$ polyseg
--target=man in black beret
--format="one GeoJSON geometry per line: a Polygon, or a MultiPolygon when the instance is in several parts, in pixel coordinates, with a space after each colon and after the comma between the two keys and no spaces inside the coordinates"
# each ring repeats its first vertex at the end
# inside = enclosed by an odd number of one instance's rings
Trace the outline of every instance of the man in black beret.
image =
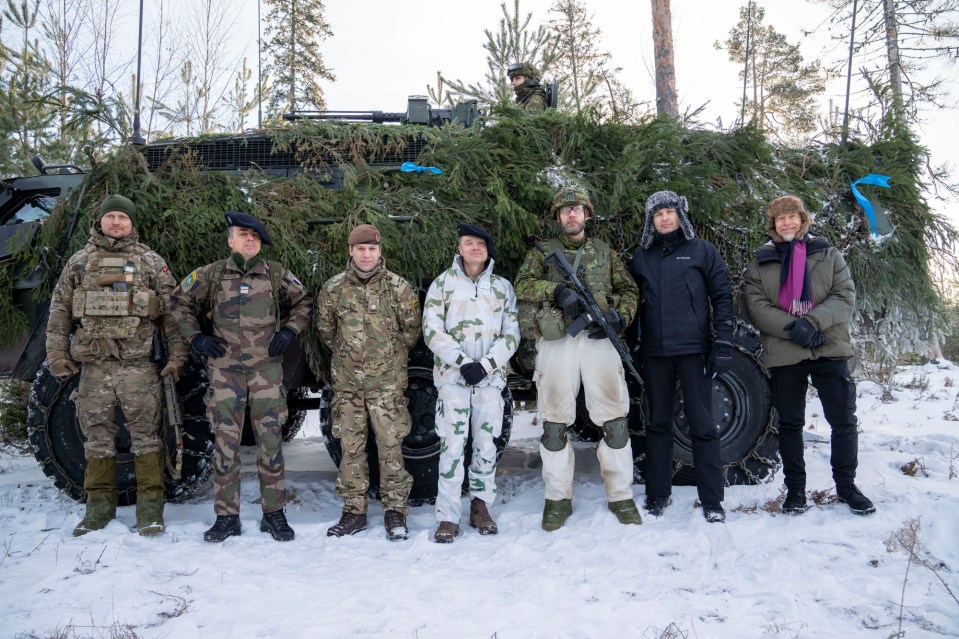
{"type": "Polygon", "coordinates": [[[464,476],[464,449],[469,433],[473,439],[471,462],[469,466],[470,511],[469,524],[482,535],[496,534],[498,529],[487,508],[495,502],[496,447],[494,439],[501,434],[504,403],[502,393],[507,381],[506,372],[509,360],[518,348],[520,338],[516,297],[511,284],[504,278],[493,274],[495,247],[492,236],[478,225],[459,224],[459,240],[452,266],[434,280],[427,293],[423,318],[425,343],[435,355],[433,376],[437,391],[435,423],[441,442],[436,513],[438,526],[432,539],[438,543],[450,543],[458,536],[461,514],[461,495],[464,476]]]}
{"type": "Polygon", "coordinates": [[[283,389],[283,353],[308,326],[312,305],[311,296],[297,277],[279,263],[260,259],[261,246],[272,242],[261,221],[246,213],[230,211],[224,214],[229,228],[228,244],[232,251],[231,257],[200,267],[184,279],[173,293],[173,310],[181,332],[199,353],[206,356],[210,382],[207,414],[215,429],[214,481],[216,522],[204,535],[205,541],[220,542],[240,533],[240,439],[248,406],[258,446],[257,463],[263,514],[259,529],[281,542],[295,538],[282,510],[286,502],[285,469],[282,451],[282,427],[288,415],[283,389]],[[204,334],[199,319],[205,316],[212,321],[212,334],[204,334]]]}

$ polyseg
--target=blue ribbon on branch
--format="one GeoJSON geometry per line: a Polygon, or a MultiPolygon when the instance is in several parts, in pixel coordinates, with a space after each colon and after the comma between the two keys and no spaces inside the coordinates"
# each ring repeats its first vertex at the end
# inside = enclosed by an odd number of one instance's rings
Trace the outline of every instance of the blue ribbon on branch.
{"type": "Polygon", "coordinates": [[[400,170],[404,172],[414,172],[420,174],[426,172],[438,175],[442,175],[442,170],[433,166],[424,167],[411,162],[406,162],[401,165],[400,170]]]}
{"type": "Polygon", "coordinates": [[[875,174],[870,174],[850,184],[851,186],[851,191],[858,204],[862,207],[870,223],[872,234],[878,236],[874,209],[871,202],[864,196],[859,191],[856,187],[861,184],[878,186],[884,188],[891,188],[889,182],[890,176],[875,174]]]}

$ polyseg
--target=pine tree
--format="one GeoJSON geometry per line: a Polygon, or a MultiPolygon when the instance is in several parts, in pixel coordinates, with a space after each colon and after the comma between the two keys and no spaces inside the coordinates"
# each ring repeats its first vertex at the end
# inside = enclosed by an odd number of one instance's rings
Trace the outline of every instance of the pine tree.
{"type": "Polygon", "coordinates": [[[16,48],[4,47],[4,67],[0,104],[6,141],[2,169],[4,174],[25,172],[29,166],[28,159],[46,144],[49,129],[55,114],[47,97],[51,84],[50,66],[39,47],[38,0],[23,0],[18,4],[13,0],[8,0],[3,15],[5,21],[11,24],[17,35],[16,48]]]}
{"type": "Polygon", "coordinates": [[[819,60],[805,64],[798,45],[789,44],[785,36],[769,25],[763,24],[765,10],[751,1],[740,9],[740,20],[731,30],[725,43],[715,42],[715,48],[727,51],[730,60],[746,67],[739,73],[751,87],[752,97],[743,108],[750,111],[753,121],[764,130],[786,139],[799,137],[814,130],[817,116],[816,96],[824,90],[825,79],[819,60]]]}
{"type": "Polygon", "coordinates": [[[678,101],[677,97],[671,24],[670,0],[651,0],[656,86],[656,96],[657,113],[671,117],[678,117],[678,101]]]}
{"type": "Polygon", "coordinates": [[[487,52],[487,71],[482,81],[469,84],[459,79],[452,80],[438,70],[437,87],[428,87],[429,97],[438,104],[453,105],[457,100],[476,99],[483,105],[510,102],[513,98],[512,88],[506,74],[509,65],[518,62],[529,62],[543,74],[550,72],[557,57],[556,38],[543,24],[531,30],[532,13],[528,12],[521,20],[520,0],[514,0],[511,14],[506,2],[500,4],[502,15],[497,33],[485,28],[486,43],[482,46],[487,52]]]}
{"type": "Polygon", "coordinates": [[[579,114],[592,110],[602,120],[625,121],[637,116],[639,106],[632,94],[622,84],[618,78],[621,68],[611,66],[611,53],[601,50],[601,30],[593,26],[592,17],[583,0],[557,0],[549,11],[558,15],[549,23],[558,40],[557,76],[560,86],[560,101],[561,105],[579,114]]]}
{"type": "Polygon", "coordinates": [[[272,59],[265,69],[273,80],[268,93],[268,112],[275,117],[288,110],[324,109],[325,104],[320,80],[336,81],[335,75],[325,64],[319,48],[319,43],[334,34],[324,17],[325,9],[322,0],[265,0],[268,7],[265,50],[272,59]]]}
{"type": "MultiPolygon", "coordinates": [[[[903,109],[906,117],[915,118],[919,106],[924,103],[940,108],[947,105],[949,94],[945,78],[929,74],[930,62],[941,62],[954,70],[959,61],[959,0],[916,0],[908,2],[895,2],[891,0],[857,0],[855,36],[852,47],[853,69],[859,69],[871,87],[880,89],[878,99],[883,102],[882,93],[889,93],[887,101],[894,108],[903,109]]],[[[845,43],[849,42],[853,15],[853,0],[819,0],[835,9],[831,22],[834,37],[845,43]]],[[[845,71],[847,63],[845,55],[833,65],[833,71],[845,71]]],[[[869,94],[877,93],[870,88],[869,94]]]]}

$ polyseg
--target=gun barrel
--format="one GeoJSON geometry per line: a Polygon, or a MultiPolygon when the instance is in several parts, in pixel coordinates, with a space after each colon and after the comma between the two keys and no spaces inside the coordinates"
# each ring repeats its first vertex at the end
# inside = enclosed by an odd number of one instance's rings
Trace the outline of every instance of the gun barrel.
{"type": "Polygon", "coordinates": [[[402,123],[407,120],[407,114],[403,112],[361,111],[292,111],[283,115],[284,120],[293,121],[303,119],[326,120],[365,121],[376,123],[387,123],[391,122],[402,123]]]}

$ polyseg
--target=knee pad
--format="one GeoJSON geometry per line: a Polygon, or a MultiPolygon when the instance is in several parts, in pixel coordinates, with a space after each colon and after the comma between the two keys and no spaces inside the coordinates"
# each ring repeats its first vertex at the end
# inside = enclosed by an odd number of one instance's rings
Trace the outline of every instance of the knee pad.
{"type": "Polygon", "coordinates": [[[602,427],[604,435],[604,440],[611,449],[623,449],[629,442],[629,436],[626,417],[605,421],[602,427]]]}
{"type": "Polygon", "coordinates": [[[554,452],[562,450],[568,443],[567,437],[568,425],[561,423],[546,421],[544,423],[544,431],[541,440],[542,445],[548,450],[554,452]]]}

